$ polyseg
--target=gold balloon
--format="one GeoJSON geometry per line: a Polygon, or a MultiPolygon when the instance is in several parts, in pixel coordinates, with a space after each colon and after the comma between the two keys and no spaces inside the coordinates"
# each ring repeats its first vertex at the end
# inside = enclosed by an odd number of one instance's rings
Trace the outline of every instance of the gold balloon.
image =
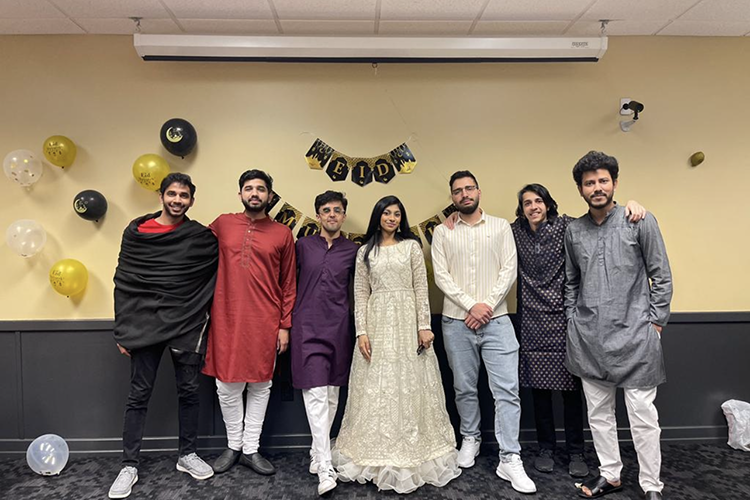
{"type": "Polygon", "coordinates": [[[52,164],[62,168],[69,167],[74,162],[77,153],[77,149],[73,141],[65,136],[55,135],[46,139],[43,145],[43,152],[46,159],[52,164]]]}
{"type": "Polygon", "coordinates": [[[144,154],[135,160],[132,171],[135,179],[142,187],[156,192],[160,187],[162,181],[170,172],[170,167],[166,160],[156,154],[144,154]]]}
{"type": "Polygon", "coordinates": [[[86,268],[80,261],[73,259],[63,259],[54,264],[50,270],[49,275],[50,283],[54,290],[61,294],[69,297],[80,293],[85,289],[88,279],[88,272],[86,268]]]}

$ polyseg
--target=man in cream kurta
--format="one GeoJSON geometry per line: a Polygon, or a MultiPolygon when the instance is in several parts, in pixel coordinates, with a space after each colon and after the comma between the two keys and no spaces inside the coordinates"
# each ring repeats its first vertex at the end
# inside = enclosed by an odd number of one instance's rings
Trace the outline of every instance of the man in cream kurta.
{"type": "Polygon", "coordinates": [[[437,227],[433,235],[432,256],[436,284],[445,294],[442,321],[443,336],[449,363],[453,373],[457,407],[461,421],[460,428],[463,439],[458,461],[460,467],[473,467],[481,443],[480,412],[477,387],[480,364],[484,361],[495,404],[495,434],[499,447],[500,462],[496,471],[498,476],[510,482],[514,489],[523,493],[534,493],[537,487],[526,474],[520,456],[519,431],[521,415],[518,374],[518,344],[513,327],[508,317],[506,298],[516,278],[517,262],[515,243],[509,223],[503,219],[487,215],[479,207],[481,192],[475,177],[469,171],[458,171],[450,179],[451,197],[460,215],[453,231],[442,225],[437,227]]]}

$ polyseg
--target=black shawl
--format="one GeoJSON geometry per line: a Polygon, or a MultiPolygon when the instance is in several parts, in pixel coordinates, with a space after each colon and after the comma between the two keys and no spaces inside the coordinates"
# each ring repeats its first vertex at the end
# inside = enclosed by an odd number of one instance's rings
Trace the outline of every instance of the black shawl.
{"type": "Polygon", "coordinates": [[[171,346],[184,351],[204,353],[208,328],[208,313],[213,296],[218,264],[218,242],[210,230],[196,221],[185,218],[185,222],[172,231],[165,233],[140,233],[137,227],[145,221],[159,216],[161,212],[134,219],[124,231],[118,264],[114,277],[115,339],[122,346],[128,349],[137,349],[164,342],[171,346]]]}

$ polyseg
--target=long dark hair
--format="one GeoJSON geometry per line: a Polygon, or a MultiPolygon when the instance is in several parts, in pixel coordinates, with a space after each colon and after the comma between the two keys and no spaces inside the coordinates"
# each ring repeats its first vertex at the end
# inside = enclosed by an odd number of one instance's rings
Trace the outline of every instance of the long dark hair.
{"type": "Polygon", "coordinates": [[[401,201],[395,196],[390,195],[380,199],[373,208],[367,230],[364,239],[366,250],[364,256],[364,262],[369,270],[370,264],[369,258],[370,254],[374,249],[377,255],[378,248],[382,242],[382,235],[380,223],[381,217],[386,208],[392,205],[397,205],[401,213],[401,219],[400,224],[394,236],[397,241],[402,241],[406,239],[412,239],[421,244],[420,240],[411,230],[409,226],[406,211],[401,201]]]}
{"type": "Polygon", "coordinates": [[[523,207],[523,195],[528,192],[532,192],[538,195],[543,201],[548,211],[547,214],[547,218],[551,219],[558,216],[558,205],[549,192],[543,185],[534,183],[524,186],[518,193],[518,205],[516,211],[516,216],[525,221],[525,217],[523,207]]]}

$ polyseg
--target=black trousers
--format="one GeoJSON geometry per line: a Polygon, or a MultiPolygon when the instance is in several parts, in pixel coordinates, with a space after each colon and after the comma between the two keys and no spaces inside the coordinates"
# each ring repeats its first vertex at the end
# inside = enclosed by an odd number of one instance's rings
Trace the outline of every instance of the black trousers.
{"type": "MultiPolygon", "coordinates": [[[[131,384],[124,417],[123,442],[123,465],[138,466],[139,457],[145,425],[148,403],[152,394],[159,365],[166,343],[156,345],[131,351],[131,384]]],[[[199,417],[199,378],[203,356],[197,353],[181,351],[173,348],[169,348],[174,367],[179,405],[178,415],[179,421],[179,455],[182,456],[196,452],[199,417]]]]}
{"type": "MultiPolygon", "coordinates": [[[[563,399],[565,436],[566,440],[566,450],[568,454],[582,454],[584,445],[582,392],[580,389],[571,391],[560,391],[563,399]]],[[[552,397],[552,391],[543,389],[532,389],[537,437],[540,449],[554,450],[556,445],[556,435],[554,421],[552,397]]]]}

